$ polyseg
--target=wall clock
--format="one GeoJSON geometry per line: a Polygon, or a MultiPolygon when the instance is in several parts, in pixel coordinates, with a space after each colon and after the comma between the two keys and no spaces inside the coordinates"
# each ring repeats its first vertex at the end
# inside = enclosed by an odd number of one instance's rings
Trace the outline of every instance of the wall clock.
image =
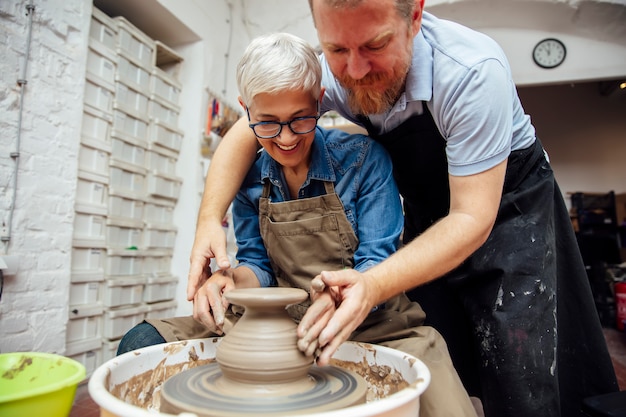
{"type": "Polygon", "coordinates": [[[552,38],[546,38],[537,43],[533,50],[532,56],[535,63],[542,68],[555,68],[565,61],[566,51],[565,45],[560,40],[552,38]]]}

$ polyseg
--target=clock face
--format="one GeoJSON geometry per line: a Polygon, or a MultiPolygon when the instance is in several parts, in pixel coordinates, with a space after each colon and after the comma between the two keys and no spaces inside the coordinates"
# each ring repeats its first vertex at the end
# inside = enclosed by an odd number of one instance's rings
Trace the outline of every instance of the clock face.
{"type": "Polygon", "coordinates": [[[536,64],[543,68],[553,68],[558,66],[564,61],[566,54],[566,49],[563,43],[557,39],[549,38],[541,41],[537,44],[533,50],[533,58],[536,64]]]}

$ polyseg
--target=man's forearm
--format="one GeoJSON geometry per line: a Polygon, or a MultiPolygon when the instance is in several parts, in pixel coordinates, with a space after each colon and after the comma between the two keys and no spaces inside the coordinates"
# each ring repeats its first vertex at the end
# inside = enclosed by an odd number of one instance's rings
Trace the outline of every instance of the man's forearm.
{"type": "Polygon", "coordinates": [[[201,285],[212,275],[209,266],[211,258],[215,258],[218,268],[229,268],[230,264],[226,251],[226,237],[221,224],[227,209],[241,185],[246,174],[253,162],[256,151],[256,138],[244,119],[240,119],[227,133],[218,147],[211,161],[205,184],[205,188],[198,216],[194,242],[190,256],[190,265],[187,288],[187,300],[192,301],[201,285]]]}
{"type": "Polygon", "coordinates": [[[257,148],[257,142],[254,135],[247,125],[247,120],[243,117],[228,131],[217,148],[211,160],[206,178],[203,196],[198,216],[197,233],[208,223],[212,221],[221,222],[229,206],[240,187],[246,174],[254,160],[257,148]]]}

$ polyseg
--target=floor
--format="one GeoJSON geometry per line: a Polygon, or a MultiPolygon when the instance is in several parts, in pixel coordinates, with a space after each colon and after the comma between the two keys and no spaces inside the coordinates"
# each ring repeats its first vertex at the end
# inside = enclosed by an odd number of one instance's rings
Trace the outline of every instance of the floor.
{"type": "MultiPolygon", "coordinates": [[[[626,390],[626,333],[612,328],[604,328],[604,333],[613,362],[617,376],[620,390],[626,390]]],[[[76,395],[75,402],[69,417],[99,417],[99,406],[93,401],[89,395],[86,383],[82,383],[78,388],[76,395]]]]}

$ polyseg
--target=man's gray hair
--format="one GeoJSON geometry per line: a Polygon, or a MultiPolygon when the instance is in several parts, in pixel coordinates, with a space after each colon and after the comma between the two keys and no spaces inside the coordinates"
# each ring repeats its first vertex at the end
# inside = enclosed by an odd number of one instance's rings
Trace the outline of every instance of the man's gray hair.
{"type": "Polygon", "coordinates": [[[275,94],[284,91],[298,90],[309,91],[315,99],[318,99],[321,91],[321,83],[322,71],[318,56],[311,45],[299,37],[286,33],[273,33],[260,36],[252,40],[243,55],[237,67],[237,81],[240,94],[244,103],[248,106],[256,95],[263,93],[275,94]]]}

